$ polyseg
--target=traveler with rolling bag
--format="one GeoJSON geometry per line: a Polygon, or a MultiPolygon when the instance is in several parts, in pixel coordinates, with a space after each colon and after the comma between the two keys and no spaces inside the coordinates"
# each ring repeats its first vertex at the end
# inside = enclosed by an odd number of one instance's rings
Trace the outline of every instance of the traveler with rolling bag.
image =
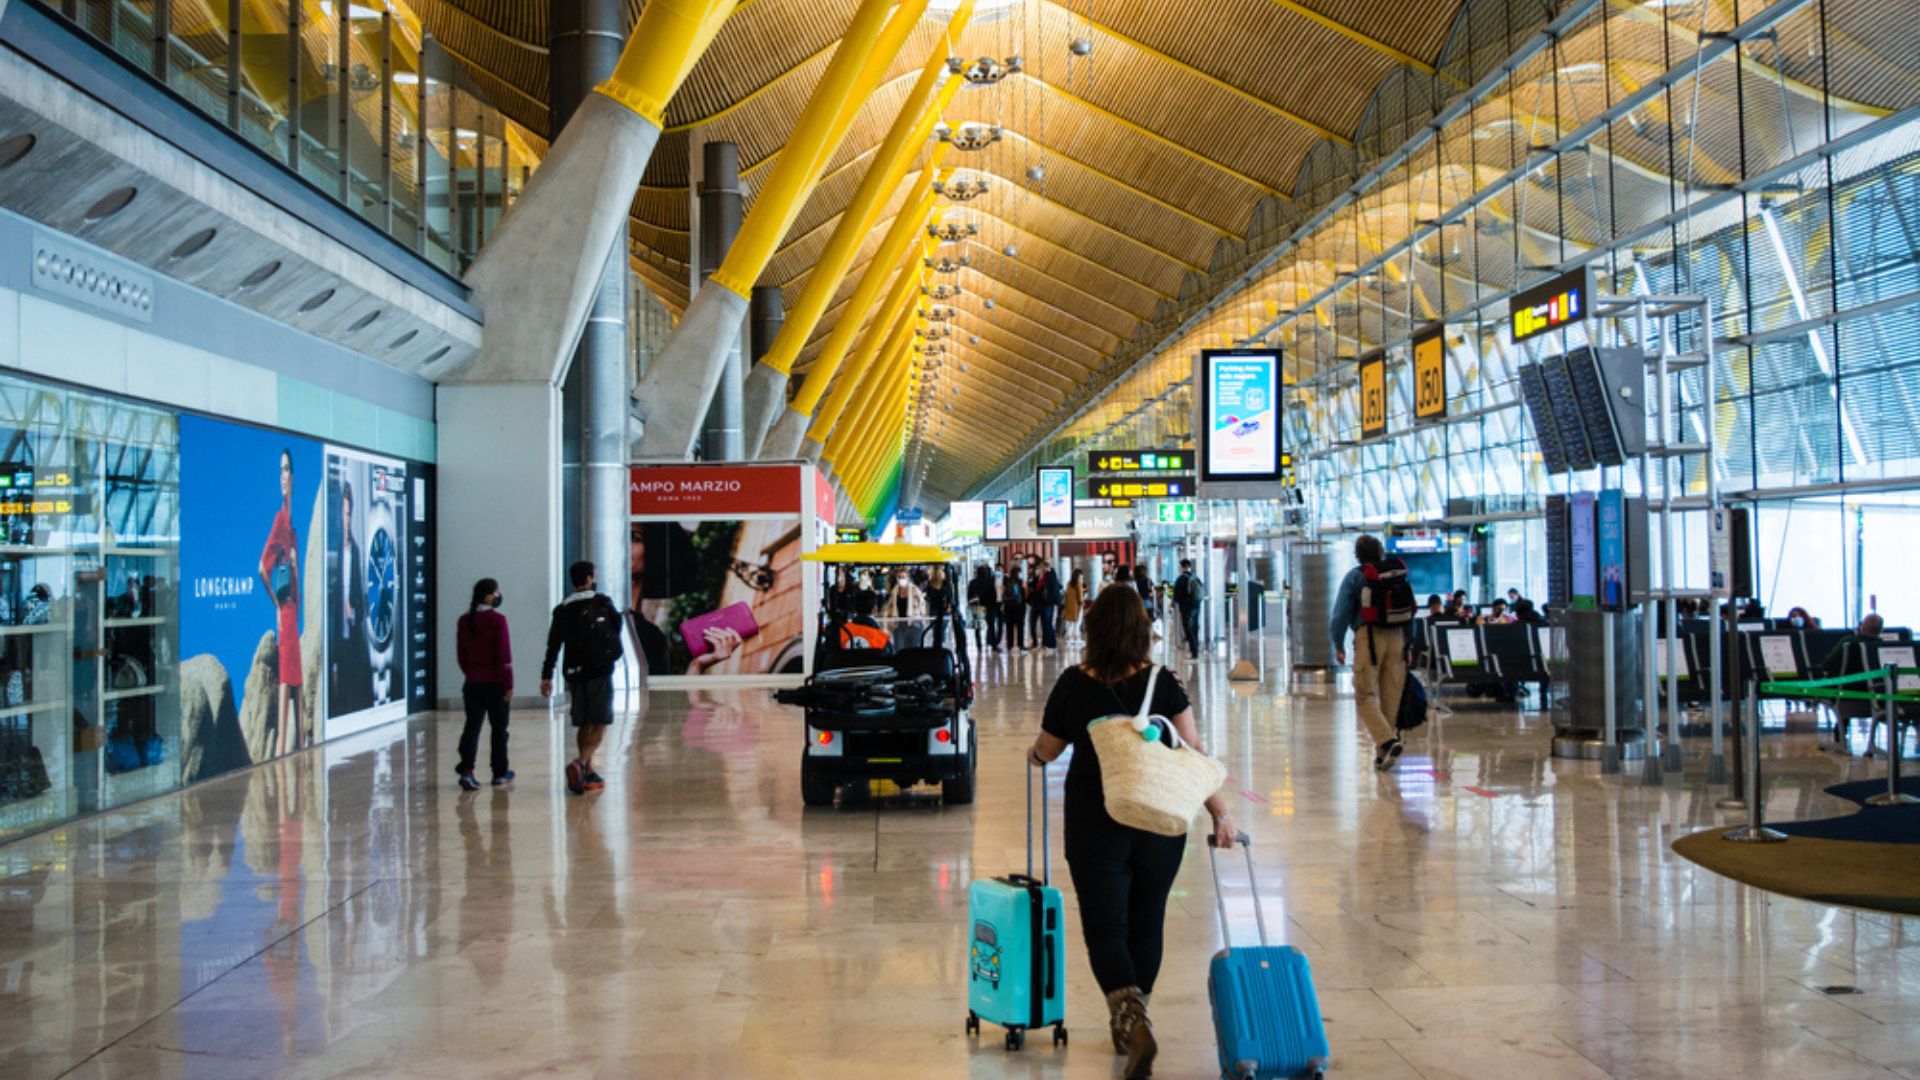
{"type": "Polygon", "coordinates": [[[1246,852],[1250,887],[1261,944],[1258,948],[1233,947],[1217,865],[1216,838],[1209,836],[1209,856],[1225,947],[1211,961],[1208,984],[1223,1080],[1269,1080],[1273,1078],[1322,1078],[1330,1065],[1330,1052],[1306,957],[1294,947],[1268,945],[1248,836],[1241,834],[1236,838],[1246,852]]]}
{"type": "Polygon", "coordinates": [[[1050,828],[1047,822],[1047,766],[1028,769],[1027,798],[1027,872],[972,882],[969,893],[969,1011],[966,1023],[967,1034],[978,1035],[982,1018],[1005,1028],[1007,1050],[1022,1049],[1026,1031],[1052,1025],[1054,1046],[1065,1044],[1069,1038],[1064,1023],[1064,959],[1061,891],[1050,885],[1050,828]],[[1038,773],[1041,792],[1041,878],[1033,878],[1033,774],[1038,773]]]}

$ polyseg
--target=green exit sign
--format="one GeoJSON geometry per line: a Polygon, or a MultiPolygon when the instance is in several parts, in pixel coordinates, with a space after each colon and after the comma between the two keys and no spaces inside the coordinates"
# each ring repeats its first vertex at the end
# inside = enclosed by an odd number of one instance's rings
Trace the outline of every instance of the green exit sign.
{"type": "Polygon", "coordinates": [[[1158,524],[1189,524],[1196,521],[1196,504],[1191,501],[1180,501],[1178,502],[1161,502],[1156,504],[1158,524]]]}

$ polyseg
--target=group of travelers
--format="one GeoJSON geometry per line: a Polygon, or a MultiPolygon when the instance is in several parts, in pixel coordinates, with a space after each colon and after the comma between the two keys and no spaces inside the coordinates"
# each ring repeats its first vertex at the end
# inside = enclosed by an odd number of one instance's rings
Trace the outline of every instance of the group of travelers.
{"type": "Polygon", "coordinates": [[[1062,633],[1077,641],[1086,600],[1084,572],[1075,568],[1065,583],[1049,561],[1036,555],[1012,560],[1010,564],[979,565],[967,589],[967,601],[987,631],[985,646],[989,651],[1056,650],[1062,633]]]}
{"type": "Polygon", "coordinates": [[[1458,590],[1443,598],[1439,593],[1427,596],[1423,617],[1437,623],[1452,623],[1465,626],[1518,624],[1525,625],[1545,625],[1547,621],[1532,600],[1523,596],[1517,588],[1509,588],[1504,597],[1496,597],[1484,612],[1469,604],[1466,590],[1458,590]]]}

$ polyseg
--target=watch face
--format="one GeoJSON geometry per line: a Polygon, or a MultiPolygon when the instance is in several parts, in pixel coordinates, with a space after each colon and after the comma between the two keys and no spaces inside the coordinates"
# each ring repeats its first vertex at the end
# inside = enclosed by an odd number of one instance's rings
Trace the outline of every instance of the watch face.
{"type": "Polygon", "coordinates": [[[388,529],[384,526],[374,529],[368,545],[367,568],[367,622],[373,646],[378,650],[385,650],[391,642],[397,621],[398,597],[398,550],[388,529]]]}

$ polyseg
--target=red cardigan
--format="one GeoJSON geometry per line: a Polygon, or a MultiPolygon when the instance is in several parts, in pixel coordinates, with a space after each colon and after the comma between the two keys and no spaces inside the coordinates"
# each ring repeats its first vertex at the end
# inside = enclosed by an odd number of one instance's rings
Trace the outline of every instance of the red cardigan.
{"type": "Polygon", "coordinates": [[[484,607],[460,617],[457,624],[456,645],[458,662],[467,682],[503,685],[510,695],[513,688],[513,673],[510,636],[506,619],[497,610],[484,607]]]}

